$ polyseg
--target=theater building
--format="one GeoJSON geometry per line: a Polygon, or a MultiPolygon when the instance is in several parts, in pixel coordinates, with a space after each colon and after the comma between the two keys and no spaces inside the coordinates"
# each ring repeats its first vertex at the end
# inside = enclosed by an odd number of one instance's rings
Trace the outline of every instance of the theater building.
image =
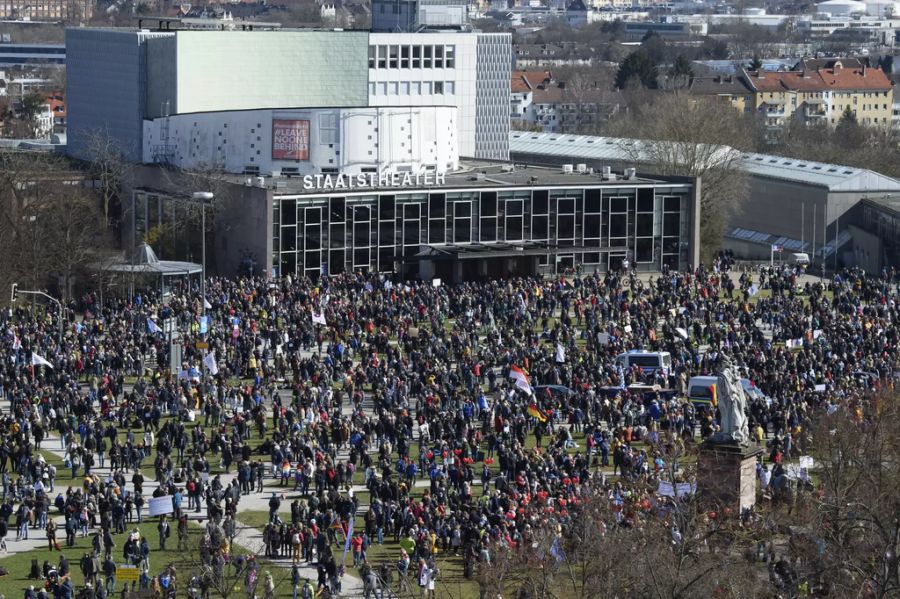
{"type": "MultiPolygon", "coordinates": [[[[699,181],[681,178],[643,177],[631,171],[602,174],[570,167],[550,168],[463,160],[456,171],[446,172],[312,175],[272,179],[232,176],[220,180],[216,191],[214,227],[208,234],[208,268],[227,275],[265,268],[269,276],[300,275],[315,277],[353,271],[399,273],[406,278],[439,278],[448,282],[501,276],[561,273],[569,269],[592,272],[619,268],[626,259],[639,272],[692,268],[698,263],[699,181]]],[[[189,210],[196,216],[196,207],[178,194],[149,184],[133,189],[130,223],[134,239],[157,238],[174,222],[183,228],[189,210]]],[[[198,259],[196,244],[173,249],[178,258],[198,259]]],[[[141,180],[157,184],[166,178],[145,170],[141,180]]],[[[196,240],[200,236],[183,231],[179,238],[196,240]]],[[[191,187],[182,181],[173,188],[191,187]]]]}

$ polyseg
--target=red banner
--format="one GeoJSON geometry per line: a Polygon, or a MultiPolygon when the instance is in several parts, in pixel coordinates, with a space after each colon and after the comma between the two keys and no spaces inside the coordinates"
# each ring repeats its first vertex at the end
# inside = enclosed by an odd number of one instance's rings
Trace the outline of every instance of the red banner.
{"type": "Polygon", "coordinates": [[[273,119],[272,132],[272,160],[309,160],[309,138],[310,124],[309,120],[279,119],[273,119]]]}

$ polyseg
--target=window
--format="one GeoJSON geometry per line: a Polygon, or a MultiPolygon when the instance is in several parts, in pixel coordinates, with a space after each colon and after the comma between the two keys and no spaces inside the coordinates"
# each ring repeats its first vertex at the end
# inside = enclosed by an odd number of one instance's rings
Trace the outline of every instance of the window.
{"type": "Polygon", "coordinates": [[[376,93],[376,83],[370,81],[369,86],[369,95],[373,97],[376,93]]]}
{"type": "MultiPolygon", "coordinates": [[[[455,93],[455,82],[449,81],[451,82],[445,82],[444,85],[444,93],[448,95],[454,95],[455,93]]],[[[523,111],[524,113],[524,109],[523,107],[523,111]]]]}
{"type": "Polygon", "coordinates": [[[434,68],[443,68],[444,64],[444,45],[435,45],[434,48],[434,68]]]}
{"type": "Polygon", "coordinates": [[[425,45],[423,48],[423,68],[428,69],[432,69],[432,64],[433,46],[429,45],[425,45]]]}
{"type": "Polygon", "coordinates": [[[434,93],[442,95],[444,92],[444,83],[442,82],[434,82],[434,93]]]}
{"type": "Polygon", "coordinates": [[[401,58],[400,63],[400,67],[405,69],[409,68],[410,62],[410,47],[405,45],[400,47],[400,56],[401,58]]]}
{"type": "Polygon", "coordinates": [[[381,96],[387,95],[387,82],[379,82],[378,85],[378,95],[383,95],[381,96]]]}
{"type": "Polygon", "coordinates": [[[376,56],[377,52],[376,50],[376,46],[369,46],[368,51],[368,67],[373,70],[376,66],[376,56]]]}
{"type": "Polygon", "coordinates": [[[398,89],[399,85],[398,82],[390,82],[389,87],[389,91],[390,95],[398,95],[398,89]]]}
{"type": "Polygon", "coordinates": [[[324,114],[319,114],[319,140],[321,144],[334,144],[338,143],[338,138],[337,115],[334,113],[326,113],[324,114]]]}
{"type": "Polygon", "coordinates": [[[400,85],[400,94],[403,95],[409,95],[410,93],[410,82],[401,82],[400,85]]]}
{"type": "Polygon", "coordinates": [[[451,45],[444,46],[444,62],[445,68],[451,69],[455,67],[455,46],[451,45]]]}
{"type": "Polygon", "coordinates": [[[388,67],[392,69],[398,68],[399,46],[391,45],[389,48],[389,62],[388,67]]]}
{"type": "Polygon", "coordinates": [[[422,86],[421,82],[412,82],[411,86],[413,95],[421,95],[422,91],[422,86]]]}
{"type": "Polygon", "coordinates": [[[421,68],[422,64],[421,58],[422,52],[422,46],[411,46],[412,56],[412,68],[421,68]]]}

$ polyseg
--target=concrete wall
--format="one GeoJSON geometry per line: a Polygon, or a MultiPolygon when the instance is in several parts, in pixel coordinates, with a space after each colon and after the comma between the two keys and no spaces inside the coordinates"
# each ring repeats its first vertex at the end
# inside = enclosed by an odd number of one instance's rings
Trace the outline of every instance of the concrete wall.
{"type": "Polygon", "coordinates": [[[146,107],[147,81],[143,75],[146,62],[146,43],[149,39],[173,35],[168,33],[153,33],[123,30],[71,28],[66,30],[67,66],[67,88],[66,92],[68,128],[67,153],[78,158],[88,158],[88,148],[91,136],[97,133],[108,135],[117,149],[129,160],[140,161],[142,146],[142,117],[146,107]]]}
{"type": "Polygon", "coordinates": [[[257,168],[260,175],[280,175],[287,169],[298,169],[289,173],[300,175],[319,173],[324,169],[335,169],[348,174],[358,174],[365,168],[376,168],[385,172],[419,172],[427,168],[442,172],[457,168],[459,160],[456,137],[456,108],[452,106],[423,107],[234,111],[185,114],[145,121],[143,159],[145,163],[165,163],[185,169],[222,169],[231,173],[253,172],[257,168]],[[273,158],[273,119],[309,121],[309,160],[277,160],[273,158]]]}

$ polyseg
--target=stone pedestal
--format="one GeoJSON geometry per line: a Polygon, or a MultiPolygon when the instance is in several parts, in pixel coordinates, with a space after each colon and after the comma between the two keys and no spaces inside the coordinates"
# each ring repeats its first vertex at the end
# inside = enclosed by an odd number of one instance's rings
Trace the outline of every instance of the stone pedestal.
{"type": "Polygon", "coordinates": [[[748,447],[725,444],[716,444],[707,442],[701,445],[698,458],[697,479],[697,488],[701,500],[722,509],[729,507],[738,514],[755,504],[757,487],[756,464],[758,456],[763,453],[763,449],[755,444],[748,447]]]}

